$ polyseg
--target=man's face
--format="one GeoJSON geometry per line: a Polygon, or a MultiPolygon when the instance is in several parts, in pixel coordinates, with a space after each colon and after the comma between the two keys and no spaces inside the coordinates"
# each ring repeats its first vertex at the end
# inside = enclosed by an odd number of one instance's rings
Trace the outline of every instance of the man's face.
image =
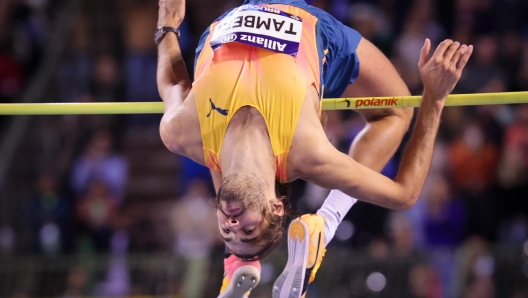
{"type": "MultiPolygon", "coordinates": [[[[263,207],[256,210],[250,210],[246,208],[246,203],[239,201],[229,201],[221,200],[218,205],[217,214],[220,235],[229,249],[237,254],[256,254],[263,248],[256,242],[256,238],[261,235],[262,231],[268,226],[263,214],[263,207]]],[[[262,206],[262,204],[257,204],[257,206],[262,206]]]]}

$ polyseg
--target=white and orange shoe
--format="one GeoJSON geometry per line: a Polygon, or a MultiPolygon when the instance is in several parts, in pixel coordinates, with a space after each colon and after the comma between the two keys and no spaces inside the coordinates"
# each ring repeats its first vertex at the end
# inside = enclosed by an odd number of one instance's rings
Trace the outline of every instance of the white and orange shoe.
{"type": "Polygon", "coordinates": [[[249,295],[251,290],[256,287],[260,280],[261,265],[259,261],[245,262],[239,259],[235,255],[231,255],[224,259],[224,276],[221,289],[218,298],[247,298],[249,295]]]}
{"type": "Polygon", "coordinates": [[[288,244],[288,260],[285,269],[275,282],[273,286],[272,293],[272,298],[305,298],[308,284],[314,280],[316,273],[321,265],[322,259],[326,251],[324,243],[324,219],[321,215],[315,214],[306,214],[295,220],[290,223],[287,236],[288,244]]]}

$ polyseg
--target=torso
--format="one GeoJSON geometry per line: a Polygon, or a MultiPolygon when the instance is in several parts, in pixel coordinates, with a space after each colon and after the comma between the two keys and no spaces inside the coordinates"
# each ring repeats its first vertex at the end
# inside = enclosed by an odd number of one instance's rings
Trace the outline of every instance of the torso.
{"type": "Polygon", "coordinates": [[[225,140],[234,117],[245,117],[248,112],[252,118],[260,118],[267,129],[266,133],[271,143],[272,157],[275,163],[276,179],[282,183],[290,179],[288,172],[288,158],[304,99],[310,91],[316,99],[321,92],[321,57],[317,51],[316,30],[317,18],[308,12],[298,7],[286,5],[260,6],[246,5],[234,10],[227,16],[211,25],[210,32],[196,61],[193,87],[201,133],[205,165],[215,171],[222,172],[220,161],[225,140]]]}
{"type": "MultiPolygon", "coordinates": [[[[196,76],[193,89],[173,120],[177,128],[179,153],[188,157],[216,171],[221,172],[221,162],[224,148],[230,148],[230,144],[222,143],[235,135],[251,138],[252,134],[241,133],[240,129],[250,130],[256,135],[268,137],[269,144],[272,148],[271,157],[275,159],[277,171],[277,179],[282,182],[290,181],[302,176],[303,167],[311,151],[315,134],[319,141],[328,141],[320,124],[321,64],[322,59],[316,45],[316,18],[306,11],[293,6],[281,5],[274,5],[274,7],[302,18],[302,27],[289,32],[298,32],[301,39],[297,54],[293,57],[289,55],[238,43],[229,43],[217,48],[215,53],[209,45],[203,48],[196,62],[196,76]]],[[[283,17],[280,21],[286,24],[280,28],[293,28],[291,24],[296,22],[283,17]]],[[[264,20],[268,17],[269,13],[256,13],[255,19],[264,20]]],[[[230,28],[215,22],[211,27],[211,32],[216,32],[216,27],[230,28]]],[[[206,45],[215,39],[214,34],[207,37],[206,45]]]]}
{"type": "MultiPolygon", "coordinates": [[[[302,174],[306,169],[302,166],[307,164],[307,159],[310,159],[310,144],[307,140],[306,136],[310,135],[310,142],[312,142],[314,135],[321,141],[328,141],[326,136],[322,130],[320,120],[320,104],[318,94],[314,88],[309,89],[303,103],[288,156],[287,171],[288,180],[291,181],[302,177],[302,174]]],[[[173,119],[173,125],[178,128],[176,133],[180,134],[178,138],[180,141],[179,147],[182,149],[176,153],[186,156],[200,164],[205,165],[202,140],[200,132],[200,127],[194,94],[195,93],[191,92],[181,108],[181,110],[173,119]]],[[[255,108],[247,107],[239,110],[233,117],[230,123],[225,136],[227,140],[232,133],[237,131],[248,122],[251,122],[252,128],[260,133],[267,134],[267,129],[262,115],[255,108]]],[[[222,146],[225,148],[226,144],[222,146]]]]}

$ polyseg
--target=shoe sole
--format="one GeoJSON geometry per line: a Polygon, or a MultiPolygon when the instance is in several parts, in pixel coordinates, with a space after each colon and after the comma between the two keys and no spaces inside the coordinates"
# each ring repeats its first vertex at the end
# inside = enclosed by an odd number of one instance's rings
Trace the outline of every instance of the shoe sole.
{"type": "Polygon", "coordinates": [[[229,285],[225,291],[218,296],[218,298],[247,298],[246,293],[256,287],[260,280],[260,272],[255,267],[251,266],[243,266],[235,270],[233,274],[232,279],[229,285]]]}
{"type": "Polygon", "coordinates": [[[274,283],[272,293],[272,298],[300,298],[306,271],[306,265],[309,251],[310,239],[309,230],[307,224],[302,221],[297,219],[290,224],[288,231],[288,260],[284,270],[274,283]]]}

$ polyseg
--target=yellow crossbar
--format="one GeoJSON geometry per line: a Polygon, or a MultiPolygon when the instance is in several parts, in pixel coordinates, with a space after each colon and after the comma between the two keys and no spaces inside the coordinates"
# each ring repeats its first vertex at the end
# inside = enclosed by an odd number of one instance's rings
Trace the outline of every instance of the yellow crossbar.
{"type": "MultiPolygon", "coordinates": [[[[49,115],[72,114],[148,114],[163,113],[163,102],[106,102],[104,103],[50,103],[0,104],[0,115],[49,115]]],[[[323,99],[322,104],[323,110],[366,109],[383,108],[392,108],[419,107],[421,100],[421,96],[398,96],[394,97],[343,98],[333,98],[323,99]]],[[[502,104],[513,104],[528,103],[528,91],[521,92],[482,93],[472,94],[460,94],[450,95],[446,101],[446,106],[462,106],[479,105],[502,104]]]]}

